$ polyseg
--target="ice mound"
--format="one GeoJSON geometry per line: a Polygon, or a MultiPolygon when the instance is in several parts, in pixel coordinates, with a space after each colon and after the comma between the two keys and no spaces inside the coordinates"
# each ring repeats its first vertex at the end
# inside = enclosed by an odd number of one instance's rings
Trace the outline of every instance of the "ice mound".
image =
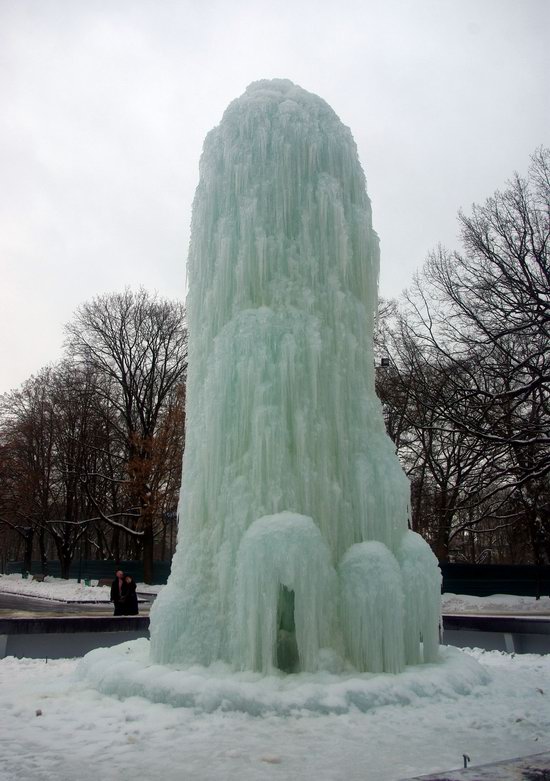
{"type": "Polygon", "coordinates": [[[473,692],[490,681],[490,674],[472,657],[454,648],[441,646],[437,663],[408,667],[399,675],[348,672],[338,675],[328,672],[265,675],[251,672],[236,673],[225,663],[217,663],[209,667],[194,666],[184,670],[150,662],[149,641],[142,639],[107,649],[95,649],[80,661],[76,676],[103,693],[122,698],[137,696],[176,707],[188,707],[210,712],[217,710],[246,712],[254,717],[269,713],[281,715],[300,712],[323,713],[345,713],[355,709],[365,712],[388,705],[409,705],[421,698],[454,699],[473,692]]]}
{"type": "Polygon", "coordinates": [[[330,647],[336,621],[336,603],[334,597],[337,587],[337,577],[331,562],[330,551],[313,519],[287,512],[258,519],[248,529],[239,548],[237,559],[237,621],[235,658],[241,659],[241,670],[263,670],[271,673],[277,668],[292,672],[296,669],[312,672],[318,669],[321,649],[330,647]]]}
{"type": "Polygon", "coordinates": [[[407,531],[403,536],[397,552],[397,558],[400,563],[403,579],[407,586],[405,590],[404,619],[405,658],[407,664],[416,664],[435,661],[437,657],[441,622],[441,587],[442,577],[436,557],[421,536],[412,531],[407,531]],[[422,645],[418,643],[419,634],[423,639],[422,645]]]}
{"type": "Polygon", "coordinates": [[[339,567],[342,586],[342,622],[348,658],[357,669],[373,672],[401,672],[404,667],[403,609],[404,599],[402,574],[397,561],[386,546],[378,542],[363,542],[350,547],[339,567]]]}

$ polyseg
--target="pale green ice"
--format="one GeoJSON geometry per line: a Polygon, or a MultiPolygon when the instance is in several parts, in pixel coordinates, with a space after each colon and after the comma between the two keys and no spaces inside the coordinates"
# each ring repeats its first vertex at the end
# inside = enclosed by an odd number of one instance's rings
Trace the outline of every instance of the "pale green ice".
{"type": "Polygon", "coordinates": [[[373,330],[377,301],[379,250],[364,178],[353,137],[326,102],[286,80],[254,82],[225,112],[220,124],[206,136],[194,204],[188,270],[189,373],[187,391],[186,442],[179,510],[179,538],[169,581],[151,610],[151,660],[185,666],[225,661],[237,669],[303,671],[319,669],[400,672],[406,664],[436,660],[438,645],[440,572],[428,545],[408,528],[409,486],[386,431],[374,384],[373,330]]]}

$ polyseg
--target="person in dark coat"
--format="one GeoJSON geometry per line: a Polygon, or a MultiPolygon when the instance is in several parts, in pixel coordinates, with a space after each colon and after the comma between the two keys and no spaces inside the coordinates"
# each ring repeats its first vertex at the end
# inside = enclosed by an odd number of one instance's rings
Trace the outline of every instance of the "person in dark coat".
{"type": "Polygon", "coordinates": [[[124,615],[139,615],[137,593],[137,588],[135,580],[127,574],[124,579],[123,592],[123,596],[122,598],[124,615]]]}
{"type": "Polygon", "coordinates": [[[117,570],[111,588],[110,600],[114,605],[114,615],[124,615],[124,599],[126,590],[126,586],[123,570],[117,570]]]}

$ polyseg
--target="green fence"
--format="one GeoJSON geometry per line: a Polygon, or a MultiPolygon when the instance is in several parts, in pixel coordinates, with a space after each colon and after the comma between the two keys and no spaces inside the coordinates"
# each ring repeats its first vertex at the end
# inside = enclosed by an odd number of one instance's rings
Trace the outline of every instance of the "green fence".
{"type": "MultiPolygon", "coordinates": [[[[131,561],[122,561],[118,562],[89,560],[77,560],[72,563],[69,577],[77,579],[91,579],[114,578],[115,571],[119,569],[130,575],[138,582],[143,582],[143,567],[141,562],[131,561]]],[[[171,561],[156,561],[154,565],[153,584],[163,584],[167,581],[171,565],[171,561]]],[[[45,574],[55,577],[62,577],[59,561],[48,561],[45,574]]],[[[6,569],[7,574],[21,573],[23,569],[23,562],[7,562],[6,569]]],[[[35,574],[41,574],[43,570],[41,562],[33,560],[31,572],[35,574]]]]}
{"type": "Polygon", "coordinates": [[[442,563],[441,567],[443,578],[443,591],[447,592],[480,596],[486,596],[494,594],[511,594],[521,596],[533,596],[537,597],[550,595],[550,565],[537,566],[533,565],[481,565],[449,563],[442,563]]]}
{"type": "MultiPolygon", "coordinates": [[[[443,578],[443,591],[448,592],[481,596],[496,594],[508,594],[537,597],[550,595],[550,565],[537,566],[531,565],[482,565],[443,563],[441,567],[443,578]]],[[[114,577],[115,570],[120,569],[134,577],[137,582],[143,582],[143,568],[141,562],[131,561],[122,561],[117,563],[112,561],[77,560],[71,565],[70,578],[91,578],[96,579],[114,577]]],[[[156,561],[154,565],[154,573],[153,584],[165,584],[170,572],[171,561],[156,561]]],[[[58,561],[50,561],[47,566],[47,574],[60,578],[60,567],[58,561]]],[[[6,573],[22,573],[23,562],[7,562],[6,573]]],[[[32,572],[36,574],[42,572],[41,562],[33,562],[32,572]]]]}

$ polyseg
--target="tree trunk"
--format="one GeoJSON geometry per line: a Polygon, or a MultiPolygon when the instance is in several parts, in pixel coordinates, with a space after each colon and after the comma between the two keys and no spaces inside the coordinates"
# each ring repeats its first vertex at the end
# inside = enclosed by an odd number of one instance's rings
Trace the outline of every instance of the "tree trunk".
{"type": "Polygon", "coordinates": [[[526,512],[534,564],[538,566],[545,564],[545,550],[547,542],[543,537],[541,525],[537,516],[537,512],[535,507],[531,507],[526,512]]]}
{"type": "Polygon", "coordinates": [[[46,544],[45,539],[44,532],[45,531],[41,530],[38,537],[38,541],[40,554],[41,567],[41,571],[43,575],[48,575],[48,562],[46,550],[46,544]]]}
{"type": "Polygon", "coordinates": [[[25,530],[24,539],[24,558],[23,567],[24,571],[30,573],[32,570],[32,556],[33,550],[34,532],[32,528],[30,528],[25,530]]]}
{"type": "Polygon", "coordinates": [[[58,549],[59,560],[60,566],[60,570],[61,578],[65,579],[69,579],[70,573],[70,568],[72,560],[72,556],[71,552],[67,547],[63,546],[62,548],[58,549]]]}
{"type": "Polygon", "coordinates": [[[154,544],[154,539],[152,518],[148,512],[142,521],[144,521],[143,536],[143,572],[144,582],[148,584],[152,584],[154,575],[154,562],[153,558],[154,544]]]}
{"type": "Polygon", "coordinates": [[[437,504],[439,505],[436,518],[437,524],[436,538],[434,545],[434,552],[440,562],[447,562],[449,559],[449,542],[453,512],[449,510],[448,493],[446,489],[442,489],[437,504]]]}
{"type": "Polygon", "coordinates": [[[448,562],[449,558],[449,548],[448,539],[447,535],[438,535],[438,536],[434,543],[433,548],[435,554],[439,562],[448,562]]]}

